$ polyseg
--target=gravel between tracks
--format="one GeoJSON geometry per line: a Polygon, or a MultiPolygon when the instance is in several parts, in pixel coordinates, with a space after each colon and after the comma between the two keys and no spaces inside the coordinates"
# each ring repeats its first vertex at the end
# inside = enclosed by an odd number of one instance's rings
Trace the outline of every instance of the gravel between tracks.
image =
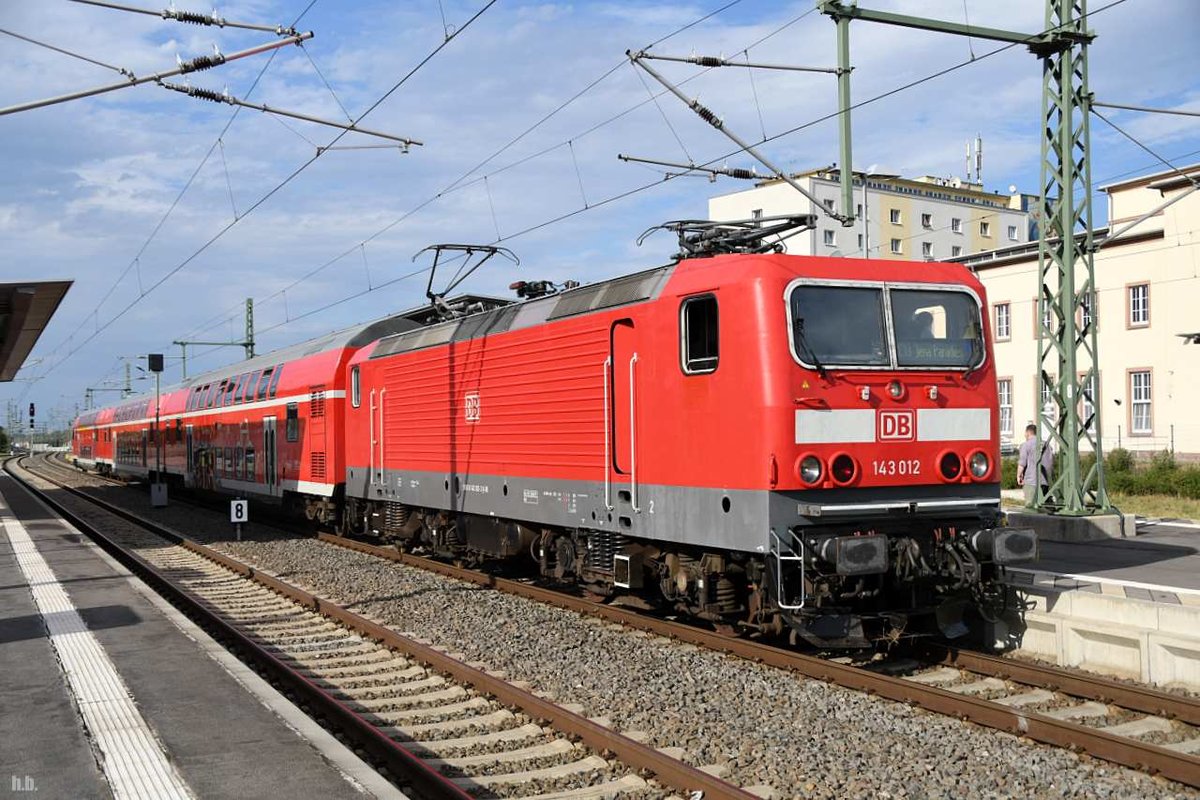
{"type": "MultiPolygon", "coordinates": [[[[580,703],[588,715],[609,717],[618,729],[647,731],[655,745],[684,747],[698,764],[724,764],[732,780],[743,785],[768,784],[785,796],[816,798],[870,797],[879,798],[1198,798],[1200,793],[1167,781],[994,731],[657,637],[623,630],[571,613],[303,538],[281,538],[266,528],[250,525],[243,543],[229,541],[229,526],[215,514],[180,505],[154,513],[165,523],[364,614],[449,647],[554,694],[559,701],[580,703]]],[[[133,494],[132,503],[144,510],[145,496],[133,494]]],[[[129,491],[104,490],[109,499],[129,491]]]]}

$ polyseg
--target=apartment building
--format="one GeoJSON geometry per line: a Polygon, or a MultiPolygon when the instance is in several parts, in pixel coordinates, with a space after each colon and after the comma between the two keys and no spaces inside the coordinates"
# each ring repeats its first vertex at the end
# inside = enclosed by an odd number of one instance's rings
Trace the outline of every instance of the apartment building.
{"type": "MultiPolygon", "coordinates": [[[[782,180],[765,180],[752,188],[709,199],[710,220],[735,220],[795,213],[818,213],[817,227],[785,241],[787,252],[797,254],[915,260],[943,260],[1028,242],[1031,237],[1030,215],[1022,209],[1029,207],[1029,196],[1015,193],[1007,195],[983,191],[982,185],[957,178],[922,177],[910,179],[892,175],[854,173],[854,225],[844,228],[838,221],[819,212],[818,206],[782,180]]],[[[837,168],[810,171],[792,177],[819,200],[826,210],[840,212],[840,176],[837,168]]]]}

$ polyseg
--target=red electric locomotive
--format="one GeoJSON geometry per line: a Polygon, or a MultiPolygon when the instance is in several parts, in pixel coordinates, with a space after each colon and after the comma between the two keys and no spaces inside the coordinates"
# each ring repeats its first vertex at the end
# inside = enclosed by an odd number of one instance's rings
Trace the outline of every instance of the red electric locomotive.
{"type": "Polygon", "coordinates": [[[960,265],[735,253],[699,258],[392,336],[362,348],[350,361],[345,524],[352,533],[372,533],[449,552],[509,557],[531,553],[545,575],[582,582],[600,591],[653,589],[658,598],[715,621],[781,632],[830,646],[855,645],[936,625],[951,636],[964,632],[963,612],[995,604],[998,566],[1035,557],[1034,533],[998,527],[999,491],[997,396],[982,284],[960,265]]]}

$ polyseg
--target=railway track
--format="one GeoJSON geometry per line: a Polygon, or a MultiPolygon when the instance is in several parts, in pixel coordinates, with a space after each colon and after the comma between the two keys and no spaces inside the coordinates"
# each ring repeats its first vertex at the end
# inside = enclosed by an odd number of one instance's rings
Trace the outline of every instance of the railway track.
{"type": "Polygon", "coordinates": [[[640,742],[636,734],[624,735],[609,728],[606,721],[588,719],[438,646],[399,633],[69,486],[47,473],[71,468],[49,462],[34,466],[9,461],[5,469],[130,568],[237,648],[240,654],[290,690],[318,719],[352,738],[399,785],[426,797],[532,797],[543,798],[661,797],[702,792],[705,798],[750,798],[756,796],[640,742]],[[86,503],[117,525],[90,522],[39,487],[29,474],[86,503]]]}
{"type": "Polygon", "coordinates": [[[1200,787],[1200,702],[1193,698],[1061,668],[1021,662],[973,652],[931,648],[918,658],[870,664],[844,663],[716,633],[572,596],[524,582],[509,580],[338,536],[320,534],[322,542],[603,619],[607,621],[711,649],[987,726],[1159,775],[1193,787],[1200,787]]]}
{"type": "Polygon", "coordinates": [[[1192,787],[1200,787],[1200,700],[1053,666],[1025,663],[975,652],[929,647],[920,658],[864,665],[818,657],[646,615],[518,581],[510,580],[335,535],[319,534],[323,542],[593,616],[639,630],[718,651],[951,716],[1166,777],[1192,787]]]}

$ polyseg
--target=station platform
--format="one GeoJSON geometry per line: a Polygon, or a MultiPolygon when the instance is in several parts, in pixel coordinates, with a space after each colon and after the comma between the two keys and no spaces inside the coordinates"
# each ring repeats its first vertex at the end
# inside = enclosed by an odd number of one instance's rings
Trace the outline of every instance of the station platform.
{"type": "Polygon", "coordinates": [[[1138,519],[1135,537],[1073,542],[1040,541],[1038,561],[1007,568],[1007,579],[1026,605],[1018,627],[1001,629],[996,644],[1036,657],[1155,684],[1200,691],[1200,525],[1190,521],[1138,519]]]}
{"type": "Polygon", "coordinates": [[[293,798],[401,798],[405,796],[190,621],[5,474],[0,474],[0,745],[0,789],[8,788],[13,796],[92,798],[286,797],[293,798]]]}
{"type": "Polygon", "coordinates": [[[1137,537],[1076,542],[1039,541],[1039,561],[1008,569],[1014,584],[1060,590],[1076,590],[1159,603],[1200,606],[1200,525],[1189,521],[1167,520],[1150,520],[1139,518],[1136,523],[1137,537]]]}

